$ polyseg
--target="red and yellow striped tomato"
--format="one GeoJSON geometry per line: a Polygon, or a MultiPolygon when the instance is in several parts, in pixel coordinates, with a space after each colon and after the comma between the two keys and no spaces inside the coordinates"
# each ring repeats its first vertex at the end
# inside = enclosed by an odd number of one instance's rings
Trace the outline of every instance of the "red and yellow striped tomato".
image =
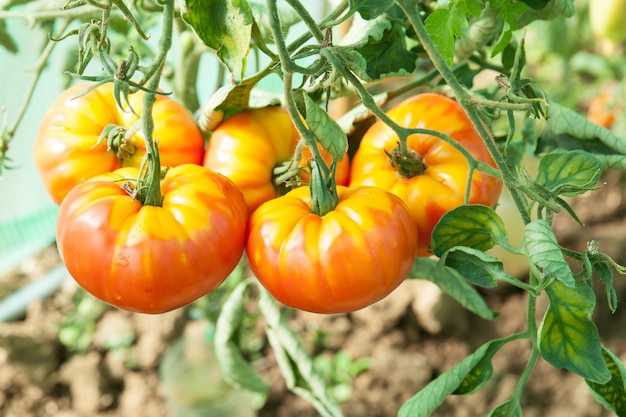
{"type": "Polygon", "coordinates": [[[376,187],[338,187],[338,205],[323,217],[311,212],[311,200],[309,187],[300,187],[282,196],[264,203],[251,215],[248,225],[248,238],[246,250],[251,269],[265,288],[280,302],[290,307],[318,313],[340,313],[358,310],[382,299],[394,290],[406,277],[410,271],[416,254],[417,242],[416,224],[405,204],[397,197],[376,187]]]}
{"type": "MultiPolygon", "coordinates": [[[[401,174],[389,157],[398,146],[399,138],[389,126],[378,121],[365,133],[351,163],[350,186],[361,185],[377,186],[398,196],[408,205],[416,221],[419,235],[419,256],[427,256],[433,228],[445,212],[463,204],[468,180],[469,165],[465,157],[451,145],[435,136],[420,134],[409,135],[407,146],[414,151],[413,163],[420,169],[411,175],[401,174]]],[[[487,149],[465,113],[457,102],[441,94],[427,93],[414,96],[400,103],[387,113],[392,120],[406,128],[425,128],[446,134],[464,148],[475,158],[490,165],[495,165],[487,149]]],[[[492,206],[497,203],[502,187],[501,180],[476,170],[472,176],[469,203],[492,206]]]]}
{"type": "Polygon", "coordinates": [[[79,284],[96,297],[121,309],[144,313],[161,313],[181,307],[208,293],[221,284],[235,267],[243,255],[247,217],[247,211],[242,194],[227,178],[198,165],[186,164],[170,169],[161,182],[162,206],[143,205],[127,193],[121,186],[129,179],[138,177],[138,168],[129,167],[94,177],[72,189],[60,205],[57,224],[57,242],[59,251],[69,272],[79,284]]]}
{"type": "MultiPolygon", "coordinates": [[[[226,119],[211,134],[204,160],[205,166],[228,177],[242,190],[250,212],[254,211],[261,204],[279,195],[274,179],[274,169],[280,165],[291,161],[297,144],[300,138],[286,110],[278,106],[244,110],[226,119]]],[[[337,184],[346,185],[349,172],[349,162],[347,156],[337,165],[336,174],[337,184]]],[[[300,166],[302,170],[300,177],[304,182],[309,179],[306,163],[311,156],[310,152],[306,146],[303,150],[300,166]]],[[[322,151],[325,161],[330,164],[330,157],[322,151]]]]}
{"type": "MultiPolygon", "coordinates": [[[[127,139],[118,141],[109,148],[106,138],[98,144],[99,136],[108,125],[117,125],[127,130],[135,126],[139,118],[129,109],[117,108],[111,83],[107,83],[84,95],[77,97],[93,85],[88,82],[74,85],[62,93],[44,115],[35,141],[34,154],[35,164],[46,189],[54,201],[59,204],[72,187],[94,176],[129,166],[138,167],[146,151],[144,138],[141,129],[127,139]]],[[[204,137],[189,111],[179,103],[166,96],[158,95],[153,108],[154,130],[153,138],[158,142],[162,166],[175,166],[188,163],[201,164],[204,151],[204,137]]],[[[137,114],[141,114],[144,93],[139,91],[129,97],[130,106],[137,114]]]]}

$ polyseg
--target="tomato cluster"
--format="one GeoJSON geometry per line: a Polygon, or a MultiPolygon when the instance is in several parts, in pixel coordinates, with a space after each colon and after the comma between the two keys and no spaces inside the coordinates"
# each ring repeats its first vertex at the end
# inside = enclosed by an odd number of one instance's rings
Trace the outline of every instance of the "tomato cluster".
{"type": "MultiPolygon", "coordinates": [[[[334,205],[322,214],[315,208],[309,183],[311,153],[307,146],[299,146],[299,136],[287,112],[279,106],[244,110],[224,120],[209,136],[208,145],[190,113],[175,101],[160,95],[153,109],[154,133],[163,166],[169,167],[160,181],[161,204],[144,204],[134,196],[142,187],[140,169],[146,151],[140,128],[133,132],[141,114],[141,93],[131,95],[128,109],[118,109],[110,86],[102,86],[76,98],[87,87],[81,83],[64,92],[43,119],[35,147],[35,160],[45,186],[60,207],[57,225],[57,243],[62,257],[72,277],[93,295],[119,308],[146,313],[160,313],[183,306],[218,287],[234,269],[245,250],[251,271],[274,297],[287,306],[319,313],[335,313],[359,310],[389,295],[408,275],[416,256],[428,256],[430,233],[444,212],[464,203],[465,188],[470,184],[469,202],[494,205],[501,191],[500,180],[476,171],[470,180],[468,161],[453,145],[435,136],[420,134],[409,135],[405,152],[417,170],[405,170],[406,154],[398,164],[398,137],[390,127],[378,121],[365,133],[351,162],[346,155],[335,167],[334,205]],[[116,127],[116,135],[103,139],[103,130],[116,127]]],[[[461,107],[453,100],[437,94],[421,94],[405,101],[388,112],[389,117],[404,128],[425,128],[442,132],[465,149],[476,159],[493,165],[491,158],[461,107]]],[[[328,166],[332,159],[322,148],[319,152],[328,166]]]]}

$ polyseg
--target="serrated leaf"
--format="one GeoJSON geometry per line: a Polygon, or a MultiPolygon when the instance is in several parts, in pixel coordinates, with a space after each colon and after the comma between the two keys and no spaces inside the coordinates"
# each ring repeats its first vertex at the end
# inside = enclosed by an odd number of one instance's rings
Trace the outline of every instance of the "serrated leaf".
{"type": "Polygon", "coordinates": [[[342,49],[346,49],[352,53],[360,55],[364,61],[365,65],[354,59],[352,60],[361,65],[353,65],[349,67],[363,80],[376,80],[392,76],[405,76],[411,74],[416,67],[417,54],[409,49],[406,44],[406,38],[404,32],[404,28],[400,22],[390,20],[381,16],[373,21],[365,35],[357,44],[350,47],[339,47],[342,49]]]}
{"type": "Polygon", "coordinates": [[[522,417],[522,410],[520,405],[518,401],[512,402],[514,401],[510,400],[498,406],[493,410],[489,413],[488,417],[522,417]]]}
{"type": "Polygon", "coordinates": [[[468,356],[448,371],[440,375],[422,389],[403,404],[398,413],[398,417],[427,417],[431,415],[433,411],[443,403],[443,401],[459,387],[470,373],[485,356],[488,353],[493,341],[491,341],[481,346],[472,354],[468,356]]]}
{"type": "Polygon", "coordinates": [[[466,279],[473,284],[485,288],[492,288],[496,286],[499,279],[508,278],[509,282],[513,278],[506,274],[503,269],[503,264],[497,259],[487,254],[482,251],[467,247],[457,246],[445,253],[442,259],[446,266],[454,269],[458,272],[466,279]]]}
{"type": "Polygon", "coordinates": [[[571,288],[575,288],[575,281],[571,270],[568,264],[565,260],[562,252],[559,246],[553,230],[547,221],[539,219],[531,222],[527,225],[524,231],[524,243],[523,247],[524,253],[529,261],[541,270],[543,276],[538,278],[545,284],[552,280],[556,280],[571,288]]]}
{"type": "Polygon", "coordinates": [[[482,318],[487,319],[494,319],[496,315],[487,305],[485,301],[473,286],[472,286],[456,271],[443,265],[438,265],[435,260],[428,258],[417,258],[409,274],[408,279],[424,279],[432,282],[438,286],[441,290],[455,300],[465,308],[482,318]]]}
{"type": "Polygon", "coordinates": [[[185,8],[181,14],[182,19],[188,24],[205,44],[216,51],[219,58],[230,71],[235,83],[239,83],[243,77],[246,65],[246,58],[250,49],[253,19],[251,10],[246,0],[185,0],[185,8]]]}
{"type": "Polygon", "coordinates": [[[375,18],[379,16],[387,10],[394,4],[394,0],[349,0],[349,7],[351,12],[358,12],[364,20],[370,20],[375,18]]]}
{"type": "Polygon", "coordinates": [[[437,9],[426,18],[425,23],[425,27],[434,44],[448,65],[452,65],[454,56],[453,52],[454,48],[454,32],[449,24],[450,14],[448,10],[444,9],[437,9]]]}
{"type": "Polygon", "coordinates": [[[577,282],[573,288],[567,286],[556,280],[546,290],[550,303],[540,327],[539,348],[544,359],[558,369],[564,368],[592,382],[606,384],[611,378],[611,374],[603,357],[601,345],[597,328],[591,318],[596,304],[594,291],[585,282],[577,282]]]}
{"type": "Polygon", "coordinates": [[[453,393],[456,395],[463,395],[475,393],[484,387],[493,374],[493,367],[491,361],[500,348],[507,343],[506,339],[496,339],[491,342],[481,359],[466,376],[459,386],[453,393]]]}
{"type": "Polygon", "coordinates": [[[309,128],[316,138],[323,149],[330,155],[338,161],[340,161],[345,157],[348,146],[348,141],[346,135],[338,124],[322,109],[312,100],[308,94],[304,93],[304,97],[306,116],[306,122],[309,128]]]}
{"type": "Polygon", "coordinates": [[[544,155],[539,162],[537,178],[537,182],[557,194],[561,194],[567,196],[574,196],[585,192],[594,189],[601,175],[601,165],[599,160],[589,153],[579,150],[573,151],[557,152],[544,155]]]}
{"type": "Polygon", "coordinates": [[[612,378],[606,384],[601,384],[587,380],[586,382],[594,397],[599,403],[618,416],[626,416],[626,371],[621,361],[609,350],[605,347],[602,347],[602,355],[612,378]]]}
{"type": "Polygon", "coordinates": [[[246,290],[251,281],[241,281],[233,290],[224,303],[216,324],[214,340],[215,354],[227,382],[238,388],[248,390],[255,394],[254,401],[259,408],[265,403],[269,392],[269,386],[244,357],[238,343],[238,332],[242,325],[244,317],[243,308],[246,290]]]}
{"type": "Polygon", "coordinates": [[[432,250],[438,256],[455,246],[464,246],[484,251],[492,248],[495,244],[508,245],[508,240],[506,228],[502,220],[496,212],[487,206],[474,204],[460,206],[445,213],[436,225],[432,233],[432,250]]]}

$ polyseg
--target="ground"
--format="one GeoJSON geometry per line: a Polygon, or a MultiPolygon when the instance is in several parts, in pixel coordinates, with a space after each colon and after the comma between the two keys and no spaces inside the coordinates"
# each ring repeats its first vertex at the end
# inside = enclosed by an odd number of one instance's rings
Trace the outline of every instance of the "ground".
{"type": "MultiPolygon", "coordinates": [[[[170,415],[164,398],[165,392],[158,366],[169,345],[200,322],[191,319],[187,308],[156,316],[127,313],[110,307],[100,311],[91,342],[83,352],[71,352],[59,342],[57,329],[72,309],[77,286],[69,279],[54,295],[31,304],[19,320],[0,324],[0,415],[8,417],[54,416],[59,417],[165,417],[170,415]]],[[[351,314],[326,316],[300,312],[290,313],[289,320],[315,355],[343,351],[353,358],[371,358],[370,367],[354,378],[351,397],[341,405],[347,417],[387,417],[396,415],[400,405],[432,379],[458,362],[487,340],[523,330],[525,323],[525,293],[503,285],[483,293],[489,305],[500,316],[492,321],[480,319],[440,293],[434,285],[424,281],[407,281],[389,297],[373,306],[351,314]],[[311,338],[324,334],[323,343],[313,343],[311,338]]],[[[581,228],[564,214],[557,215],[555,228],[560,244],[583,251],[587,241],[593,239],[601,242],[601,249],[622,264],[626,264],[626,201],[622,175],[611,173],[603,179],[608,183],[603,189],[577,198],[572,203],[586,227],[581,228]]],[[[525,417],[595,417],[612,415],[595,402],[582,379],[540,360],[529,380],[522,402],[525,417]]],[[[525,340],[506,345],[493,359],[494,375],[485,389],[473,395],[451,397],[432,415],[458,417],[487,415],[490,410],[510,398],[528,357],[529,347],[525,340]]],[[[318,415],[309,404],[286,390],[272,353],[260,338],[255,367],[271,385],[271,394],[266,404],[258,413],[258,417],[313,417],[318,415]]],[[[626,318],[621,307],[613,314],[608,310],[603,288],[597,287],[598,303],[595,316],[603,343],[626,362],[626,318]]],[[[0,299],[14,289],[34,280],[61,260],[52,246],[0,279],[0,299]]],[[[626,286],[622,277],[615,276],[619,301],[626,299],[626,286]]],[[[541,298],[537,315],[546,310],[546,300],[541,298]]]]}

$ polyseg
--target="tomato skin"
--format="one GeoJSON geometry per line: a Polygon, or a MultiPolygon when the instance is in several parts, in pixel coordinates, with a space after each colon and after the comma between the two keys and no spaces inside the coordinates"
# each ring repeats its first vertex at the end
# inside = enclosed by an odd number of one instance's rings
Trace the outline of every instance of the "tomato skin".
{"type": "Polygon", "coordinates": [[[407,207],[399,198],[376,187],[338,187],[339,202],[335,209],[322,217],[310,211],[311,200],[308,186],[303,186],[261,205],[251,216],[248,223],[248,237],[246,251],[251,268],[261,283],[275,298],[286,306],[312,312],[328,314],[355,311],[382,299],[394,290],[406,277],[410,271],[416,254],[417,242],[416,224],[407,207]]]}
{"type": "MultiPolygon", "coordinates": [[[[96,175],[112,171],[125,166],[139,166],[142,158],[145,154],[145,142],[141,129],[129,139],[129,146],[136,149],[133,154],[124,159],[119,159],[114,150],[108,150],[106,139],[97,144],[100,134],[107,125],[115,124],[129,129],[139,118],[128,109],[124,111],[118,108],[115,102],[112,83],[107,83],[83,96],[77,97],[93,84],[83,83],[71,86],[61,94],[44,115],[35,141],[34,154],[35,164],[46,189],[54,201],[59,204],[72,187],[96,175]]],[[[162,166],[175,166],[188,163],[201,165],[204,148],[204,137],[192,116],[181,104],[166,96],[158,95],[153,108],[154,130],[153,138],[158,142],[162,166]]],[[[142,108],[143,91],[139,91],[129,97],[130,105],[140,115],[142,108]]]]}
{"type": "MultiPolygon", "coordinates": [[[[278,196],[273,180],[273,169],[280,164],[291,160],[296,146],[300,138],[286,110],[278,106],[244,110],[224,120],[212,133],[204,158],[205,166],[228,177],[242,190],[250,213],[263,203],[278,196]]],[[[337,184],[343,185],[347,183],[349,172],[349,162],[347,156],[337,164],[336,175],[337,184]]],[[[300,167],[306,168],[306,161],[311,155],[309,149],[304,147],[300,167]]],[[[309,179],[306,172],[299,176],[305,181],[309,179]]],[[[330,158],[322,151],[325,160],[330,163],[330,158]]]]}
{"type": "MultiPolygon", "coordinates": [[[[468,175],[468,164],[464,156],[452,146],[434,136],[426,135],[411,135],[408,139],[408,147],[420,155],[426,168],[422,174],[409,178],[402,177],[390,163],[389,153],[398,146],[399,139],[393,130],[378,120],[364,135],[351,163],[350,186],[361,185],[377,186],[398,196],[408,205],[417,223],[419,238],[418,256],[429,256],[430,235],[435,225],[446,212],[464,203],[465,192],[468,175]]],[[[444,133],[459,143],[475,158],[496,167],[482,140],[458,103],[442,94],[426,93],[408,98],[387,112],[388,116],[401,126],[409,128],[426,128],[444,133]]],[[[501,180],[475,170],[472,179],[469,204],[496,205],[502,189],[501,180]]]]}
{"type": "Polygon", "coordinates": [[[222,283],[238,263],[244,249],[247,212],[242,194],[227,178],[198,165],[186,164],[170,169],[161,183],[163,206],[145,206],[122,190],[120,180],[137,177],[138,169],[133,167],[124,168],[95,177],[73,188],[60,205],[57,223],[57,243],[59,251],[69,272],[79,284],[96,297],[121,309],[144,313],[161,313],[181,307],[210,292],[222,283]]]}

